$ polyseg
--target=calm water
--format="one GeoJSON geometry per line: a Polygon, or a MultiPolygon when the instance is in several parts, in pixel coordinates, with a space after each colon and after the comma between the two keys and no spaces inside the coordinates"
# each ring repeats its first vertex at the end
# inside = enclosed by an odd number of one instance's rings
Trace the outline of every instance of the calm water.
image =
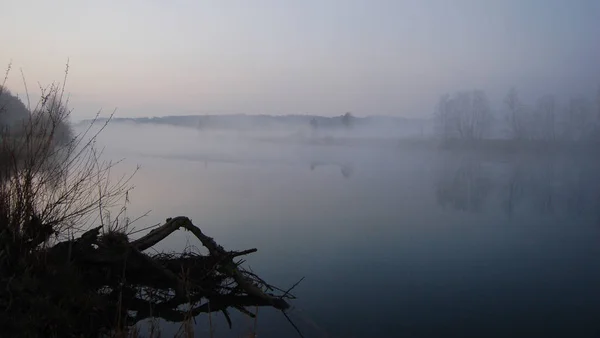
{"type": "MultiPolygon", "coordinates": [[[[131,197],[130,216],[153,210],[138,226],[142,227],[178,215],[190,216],[194,223],[228,249],[259,248],[259,252],[248,257],[247,264],[268,281],[285,289],[302,277],[306,278],[295,291],[297,298],[289,315],[308,337],[600,337],[600,191],[599,166],[591,160],[523,158],[497,159],[472,155],[386,149],[301,146],[256,143],[228,138],[204,138],[194,131],[172,129],[116,127],[104,139],[110,156],[126,158],[126,166],[140,164],[142,168],[135,178],[136,187],[131,197]]],[[[259,337],[295,337],[295,332],[280,313],[261,307],[257,327],[259,337]]],[[[226,328],[221,314],[213,314],[217,337],[237,337],[255,324],[250,320],[235,316],[233,332],[226,328]]],[[[180,250],[189,243],[199,245],[186,233],[177,233],[161,244],[161,249],[180,250]]],[[[207,336],[207,317],[201,317],[196,326],[198,336],[207,336]]],[[[176,324],[166,325],[164,332],[167,337],[179,328],[176,324]]]]}

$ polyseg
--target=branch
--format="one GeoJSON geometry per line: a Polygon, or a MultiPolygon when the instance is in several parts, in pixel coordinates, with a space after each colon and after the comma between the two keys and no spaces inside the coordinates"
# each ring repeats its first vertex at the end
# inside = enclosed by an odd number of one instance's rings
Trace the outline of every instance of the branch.
{"type": "Polygon", "coordinates": [[[232,255],[215,242],[213,238],[207,236],[186,217],[181,216],[169,219],[165,224],[139,239],[132,242],[132,246],[136,248],[141,252],[153,246],[168,236],[173,232],[180,228],[184,228],[193,233],[208,250],[211,255],[220,259],[224,262],[221,271],[235,280],[236,283],[251,296],[262,299],[269,305],[280,310],[285,310],[289,308],[289,304],[282,299],[270,296],[266,294],[261,290],[249,279],[242,274],[232,260],[232,255]]]}

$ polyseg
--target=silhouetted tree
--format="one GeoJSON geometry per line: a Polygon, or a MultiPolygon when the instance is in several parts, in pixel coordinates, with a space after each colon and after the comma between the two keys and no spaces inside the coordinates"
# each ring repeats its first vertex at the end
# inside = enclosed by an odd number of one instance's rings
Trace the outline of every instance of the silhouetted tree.
{"type": "Polygon", "coordinates": [[[567,140],[578,141],[587,141],[592,135],[594,127],[593,125],[594,119],[590,101],[582,97],[570,99],[565,112],[564,121],[564,136],[567,140]]]}
{"type": "Polygon", "coordinates": [[[491,111],[488,98],[484,92],[480,90],[474,90],[472,91],[460,92],[456,94],[451,98],[447,95],[442,96],[439,101],[435,116],[436,124],[438,132],[445,139],[456,138],[464,140],[475,140],[482,139],[488,131],[491,123],[491,111]]]}
{"type": "Polygon", "coordinates": [[[509,130],[509,132],[512,138],[518,140],[522,140],[528,137],[528,123],[526,114],[525,105],[521,101],[515,88],[513,86],[509,91],[504,101],[507,108],[506,120],[509,130]]]}
{"type": "Polygon", "coordinates": [[[554,141],[556,138],[556,125],[557,123],[556,118],[557,106],[556,99],[554,95],[546,95],[538,99],[537,106],[535,124],[539,131],[539,138],[549,141],[554,141]]]}
{"type": "Polygon", "coordinates": [[[353,115],[349,112],[348,112],[341,116],[342,123],[345,127],[349,128],[353,126],[354,122],[354,118],[353,115]]]}
{"type": "Polygon", "coordinates": [[[453,133],[452,126],[451,122],[452,118],[450,110],[451,106],[449,94],[443,94],[440,98],[436,107],[434,115],[434,127],[437,135],[442,138],[442,140],[446,141],[452,137],[453,133]]]}

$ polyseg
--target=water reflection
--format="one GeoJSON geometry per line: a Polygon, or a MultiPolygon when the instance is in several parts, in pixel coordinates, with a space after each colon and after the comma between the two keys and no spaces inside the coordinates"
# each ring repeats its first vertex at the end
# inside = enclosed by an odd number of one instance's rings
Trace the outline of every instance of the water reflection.
{"type": "Polygon", "coordinates": [[[525,195],[524,188],[527,184],[526,173],[522,165],[518,164],[511,169],[505,184],[502,185],[500,191],[500,197],[502,209],[508,216],[512,216],[516,209],[523,199],[524,195],[525,195]]]}
{"type": "MultiPolygon", "coordinates": [[[[600,281],[598,229],[589,226],[596,218],[554,216],[566,211],[599,217],[597,166],[566,160],[483,159],[475,156],[454,158],[442,154],[413,152],[379,154],[312,148],[308,151],[231,154],[193,154],[180,159],[200,161],[196,164],[167,161],[151,161],[142,171],[146,184],[136,183],[137,194],[148,200],[143,205],[159,206],[158,215],[183,214],[202,220],[207,232],[232,247],[256,246],[260,251],[248,259],[267,280],[277,285],[292,285],[299,277],[308,276],[298,289],[299,300],[293,306],[333,336],[391,337],[396,336],[434,337],[445,336],[473,337],[510,336],[516,323],[524,330],[543,332],[569,331],[573,328],[596,329],[600,281]],[[385,297],[375,297],[355,290],[394,290],[385,297]],[[168,188],[178,193],[166,200],[160,183],[169,176],[168,188]],[[379,311],[357,311],[347,303],[349,299],[365,308],[379,311]],[[460,212],[438,212],[440,207],[460,212]],[[504,219],[504,214],[515,218],[509,222],[504,219]],[[201,170],[203,161],[211,170],[201,170]],[[461,227],[449,227],[445,224],[461,224],[461,227]],[[499,223],[514,225],[502,228],[499,223]],[[562,318],[556,322],[546,318],[562,318]]],[[[292,337],[287,321],[263,311],[259,316],[262,337],[292,337]]],[[[307,337],[319,337],[318,330],[296,316],[296,321],[307,337]]],[[[187,238],[173,239],[168,249],[185,247],[187,238]]],[[[228,337],[226,323],[220,315],[224,328],[216,331],[228,337]]]]}
{"type": "Polygon", "coordinates": [[[492,187],[492,181],[482,164],[472,160],[459,163],[458,167],[452,168],[452,166],[447,164],[441,166],[436,182],[436,196],[438,205],[445,208],[449,207],[460,211],[477,212],[481,211],[490,192],[492,187]]]}
{"type": "Polygon", "coordinates": [[[346,164],[341,166],[341,172],[344,177],[347,178],[351,177],[354,172],[354,168],[353,165],[349,164],[346,164]]]}
{"type": "Polygon", "coordinates": [[[597,162],[591,161],[574,163],[568,160],[555,158],[528,160],[516,160],[505,162],[492,162],[475,158],[443,160],[436,171],[435,188],[436,199],[439,206],[460,211],[477,213],[484,209],[488,200],[493,201],[492,207],[499,207],[509,218],[520,211],[535,212],[546,215],[553,215],[561,213],[567,215],[591,215],[600,218],[600,180],[597,174],[600,167],[597,162]]]}
{"type": "Polygon", "coordinates": [[[310,161],[310,170],[313,171],[318,167],[321,166],[336,166],[340,168],[340,171],[343,177],[347,179],[351,177],[354,173],[354,165],[351,163],[344,163],[340,164],[323,162],[316,161],[312,161],[311,163],[310,161]]]}

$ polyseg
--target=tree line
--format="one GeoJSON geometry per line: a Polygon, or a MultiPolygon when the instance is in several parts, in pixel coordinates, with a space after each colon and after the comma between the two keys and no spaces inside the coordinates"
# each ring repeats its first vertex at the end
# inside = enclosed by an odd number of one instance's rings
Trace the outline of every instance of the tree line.
{"type": "Polygon", "coordinates": [[[545,95],[537,99],[536,103],[530,104],[523,101],[515,87],[511,88],[506,95],[499,110],[494,112],[484,91],[480,90],[464,91],[458,92],[453,95],[447,94],[441,96],[437,104],[434,115],[435,134],[440,140],[448,142],[453,140],[472,141],[488,139],[507,139],[521,142],[534,141],[557,142],[572,142],[591,143],[600,142],[600,85],[594,101],[584,97],[574,97],[561,104],[555,95],[545,95]]]}

